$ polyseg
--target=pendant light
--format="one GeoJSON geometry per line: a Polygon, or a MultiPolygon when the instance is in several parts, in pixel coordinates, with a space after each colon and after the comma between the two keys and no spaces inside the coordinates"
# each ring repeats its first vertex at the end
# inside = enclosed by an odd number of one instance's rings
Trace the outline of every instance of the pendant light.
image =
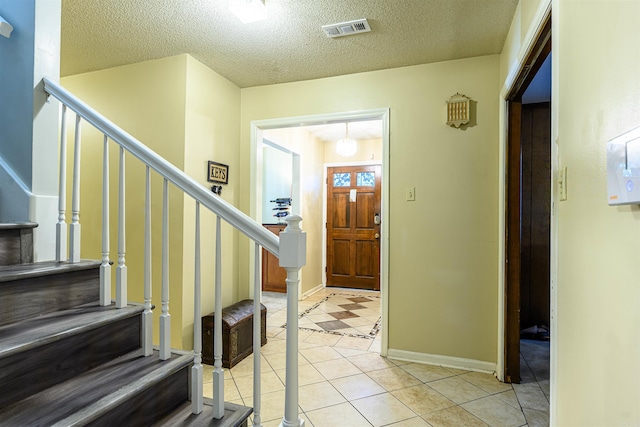
{"type": "Polygon", "coordinates": [[[340,156],[345,157],[350,157],[354,155],[357,151],[357,144],[356,140],[349,138],[349,134],[348,123],[345,123],[346,127],[346,133],[345,138],[339,139],[336,143],[336,151],[340,156]]]}

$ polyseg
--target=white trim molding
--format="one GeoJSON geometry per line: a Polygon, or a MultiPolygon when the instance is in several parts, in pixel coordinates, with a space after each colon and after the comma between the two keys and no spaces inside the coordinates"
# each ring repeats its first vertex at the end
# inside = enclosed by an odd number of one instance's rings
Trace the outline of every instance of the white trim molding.
{"type": "Polygon", "coordinates": [[[389,349],[386,357],[405,361],[425,364],[452,368],[492,374],[496,374],[496,363],[471,359],[440,355],[414,352],[395,349],[389,349]]]}

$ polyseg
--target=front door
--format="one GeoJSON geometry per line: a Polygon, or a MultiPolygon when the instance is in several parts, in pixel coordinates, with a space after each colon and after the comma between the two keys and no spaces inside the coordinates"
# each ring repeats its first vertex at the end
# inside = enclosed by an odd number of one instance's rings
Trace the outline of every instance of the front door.
{"type": "Polygon", "coordinates": [[[381,165],[376,165],[360,166],[328,167],[327,178],[327,257],[326,262],[327,286],[355,288],[373,290],[380,290],[380,250],[381,196],[381,165]]]}

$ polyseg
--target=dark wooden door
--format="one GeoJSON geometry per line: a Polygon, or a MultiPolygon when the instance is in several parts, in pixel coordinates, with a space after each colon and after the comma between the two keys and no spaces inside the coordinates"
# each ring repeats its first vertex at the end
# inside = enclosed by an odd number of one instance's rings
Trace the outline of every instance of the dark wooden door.
{"type": "Polygon", "coordinates": [[[374,290],[380,290],[380,260],[381,184],[381,166],[377,165],[363,166],[333,167],[328,168],[327,197],[327,286],[344,287],[374,290]]]}
{"type": "MultiPolygon", "coordinates": [[[[286,281],[287,274],[286,269],[279,266],[279,259],[265,249],[263,247],[262,252],[262,290],[267,291],[285,293],[287,292],[286,281]]],[[[263,226],[278,236],[286,227],[286,225],[263,224],[263,226]]]]}

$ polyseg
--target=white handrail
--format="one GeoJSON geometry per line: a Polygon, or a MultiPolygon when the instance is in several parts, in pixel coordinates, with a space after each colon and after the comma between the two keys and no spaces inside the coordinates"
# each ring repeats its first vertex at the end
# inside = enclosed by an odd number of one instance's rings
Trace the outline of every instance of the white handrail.
{"type": "Polygon", "coordinates": [[[231,204],[214,195],[202,185],[170,163],[129,134],[78,99],[60,85],[44,77],[44,90],[64,104],[115,142],[183,191],[195,199],[200,201],[202,205],[218,215],[223,219],[276,256],[279,256],[279,240],[277,236],[265,228],[231,204]]]}

